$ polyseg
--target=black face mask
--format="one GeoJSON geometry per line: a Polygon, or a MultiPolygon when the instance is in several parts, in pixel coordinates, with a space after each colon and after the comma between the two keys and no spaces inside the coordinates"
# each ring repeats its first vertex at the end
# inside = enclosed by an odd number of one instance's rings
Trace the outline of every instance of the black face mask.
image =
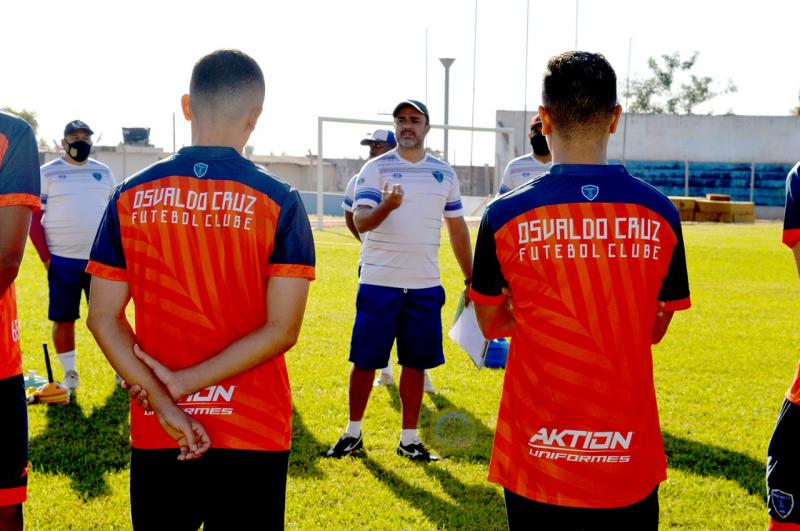
{"type": "Polygon", "coordinates": [[[77,162],[82,162],[86,160],[89,156],[91,149],[92,145],[85,141],[81,140],[68,144],[67,153],[71,158],[77,162]]]}
{"type": "Polygon", "coordinates": [[[549,147],[545,136],[541,134],[535,134],[531,137],[530,141],[534,154],[541,156],[546,156],[550,154],[549,147]]]}

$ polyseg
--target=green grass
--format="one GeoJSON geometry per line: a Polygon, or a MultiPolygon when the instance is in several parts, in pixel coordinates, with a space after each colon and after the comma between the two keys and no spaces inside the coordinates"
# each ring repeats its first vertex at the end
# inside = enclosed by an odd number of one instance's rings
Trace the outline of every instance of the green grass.
{"type": "MultiPolygon", "coordinates": [[[[797,364],[800,335],[795,319],[800,312],[800,287],[789,251],[780,245],[780,225],[759,224],[750,226],[692,225],[684,226],[693,308],[677,314],[665,340],[654,351],[656,381],[662,424],[670,466],[669,479],[660,490],[662,528],[711,529],[764,529],[766,522],[763,480],[766,449],[778,408],[797,364]]],[[[501,489],[485,481],[503,372],[478,370],[448,338],[445,342],[446,365],[431,372],[438,394],[425,397],[421,422],[424,438],[449,459],[426,467],[410,463],[394,455],[400,426],[399,398],[395,390],[375,389],[364,422],[366,458],[325,461],[319,455],[339,436],[347,419],[347,354],[353,317],[358,245],[342,228],[316,234],[318,265],[300,342],[287,357],[295,404],[293,452],[289,470],[286,521],[289,528],[341,528],[408,529],[459,528],[502,529],[506,524],[501,489]]],[[[113,374],[81,320],[77,329],[81,387],[75,401],[67,406],[31,406],[29,410],[32,465],[26,514],[27,529],[128,529],[128,428],[126,396],[114,391],[113,374]]],[[[40,344],[49,339],[46,277],[33,251],[29,247],[17,287],[23,328],[24,366],[45,373],[40,344]]],[[[448,301],[442,313],[449,325],[462,279],[445,239],[440,256],[448,301]]]]}

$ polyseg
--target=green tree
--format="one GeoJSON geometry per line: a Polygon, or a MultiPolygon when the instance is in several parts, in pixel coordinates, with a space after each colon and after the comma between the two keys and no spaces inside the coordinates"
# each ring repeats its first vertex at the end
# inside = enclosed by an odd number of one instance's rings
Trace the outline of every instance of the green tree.
{"type": "Polygon", "coordinates": [[[658,59],[652,57],[648,58],[649,77],[631,80],[629,89],[623,93],[629,100],[627,111],[645,113],[692,114],[692,110],[698,105],[710,100],[719,95],[736,92],[737,88],[730,80],[725,88],[719,89],[713,87],[713,78],[706,76],[699,76],[692,72],[700,54],[696,51],[690,58],[683,60],[678,52],[668,55],[663,55],[658,59]]]}
{"type": "MultiPolygon", "coordinates": [[[[798,116],[800,116],[800,105],[796,107],[795,106],[793,110],[792,108],[791,114],[798,116]]],[[[800,96],[799,99],[800,101],[800,96]]]]}
{"type": "Polygon", "coordinates": [[[13,114],[23,119],[33,128],[34,134],[38,134],[38,126],[37,113],[26,109],[16,110],[10,107],[3,107],[0,110],[13,114]]]}

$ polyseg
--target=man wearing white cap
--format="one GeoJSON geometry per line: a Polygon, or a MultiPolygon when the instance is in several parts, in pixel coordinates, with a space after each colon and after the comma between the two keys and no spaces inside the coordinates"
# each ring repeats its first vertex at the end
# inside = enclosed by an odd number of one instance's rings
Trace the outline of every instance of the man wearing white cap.
{"type": "MultiPolygon", "coordinates": [[[[369,146],[369,160],[389,151],[396,147],[396,140],[393,132],[382,129],[377,129],[371,134],[362,139],[360,143],[363,146],[369,146]]],[[[349,181],[346,187],[344,198],[341,206],[344,210],[344,215],[347,227],[356,239],[361,241],[360,235],[354,224],[353,217],[353,205],[355,197],[356,174],[349,181]]]]}

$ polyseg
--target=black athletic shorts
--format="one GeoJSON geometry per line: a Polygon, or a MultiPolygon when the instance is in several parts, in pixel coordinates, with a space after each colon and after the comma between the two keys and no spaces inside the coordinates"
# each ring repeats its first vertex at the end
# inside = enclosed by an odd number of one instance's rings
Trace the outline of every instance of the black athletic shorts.
{"type": "Polygon", "coordinates": [[[177,461],[178,450],[148,450],[132,449],[130,480],[131,517],[134,530],[197,530],[203,523],[205,531],[237,529],[283,529],[286,485],[289,451],[279,452],[216,449],[212,448],[199,459],[188,461],[177,461]]]}
{"type": "Polygon", "coordinates": [[[28,433],[27,410],[25,395],[24,380],[22,374],[8,378],[0,379],[0,425],[2,429],[0,433],[0,506],[16,505],[25,501],[27,494],[28,450],[28,433]]]}
{"type": "Polygon", "coordinates": [[[800,406],[784,399],[769,446],[768,452],[766,482],[769,514],[772,519],[778,522],[800,524],[800,509],[797,509],[797,502],[800,502],[800,406]]]}
{"type": "Polygon", "coordinates": [[[634,504],[618,508],[601,509],[566,507],[538,502],[521,496],[505,488],[505,499],[509,529],[544,530],[557,529],[563,531],[594,530],[634,530],[641,531],[658,529],[659,513],[658,486],[646,498],[634,504]]]}

